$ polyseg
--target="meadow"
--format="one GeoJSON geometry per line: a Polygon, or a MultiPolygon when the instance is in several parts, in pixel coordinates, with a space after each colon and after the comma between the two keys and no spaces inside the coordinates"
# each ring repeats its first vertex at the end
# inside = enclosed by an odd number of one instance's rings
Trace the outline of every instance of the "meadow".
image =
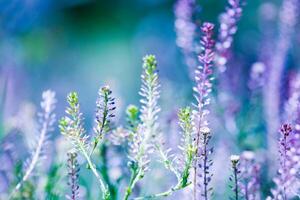
{"type": "Polygon", "coordinates": [[[189,0],[163,1],[136,0],[128,2],[120,0],[113,2],[83,0],[73,1],[32,1],[4,0],[0,5],[0,158],[0,200],[58,200],[62,199],[79,200],[141,200],[156,199],[189,200],[221,200],[225,199],[240,200],[289,200],[300,199],[300,111],[299,34],[298,36],[300,0],[261,1],[257,0],[189,0]]]}

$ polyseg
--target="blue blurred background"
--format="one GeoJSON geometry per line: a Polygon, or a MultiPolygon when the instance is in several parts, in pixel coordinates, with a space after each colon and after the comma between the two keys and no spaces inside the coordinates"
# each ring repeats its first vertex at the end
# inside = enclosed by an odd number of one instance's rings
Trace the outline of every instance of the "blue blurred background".
{"type": "MultiPolygon", "coordinates": [[[[163,81],[163,87],[169,85],[175,89],[191,96],[192,81],[188,78],[188,72],[179,49],[176,45],[176,36],[174,26],[174,17],[173,8],[175,2],[170,0],[115,0],[111,1],[67,0],[58,1],[52,0],[1,0],[0,5],[0,54],[1,86],[7,84],[6,109],[5,115],[9,115],[17,111],[20,103],[25,100],[37,103],[42,91],[50,88],[57,92],[59,102],[63,101],[67,93],[74,90],[78,91],[83,105],[84,112],[92,113],[98,89],[102,84],[109,84],[119,99],[123,99],[121,105],[125,105],[129,103],[138,103],[138,92],[140,81],[139,77],[141,72],[141,59],[143,55],[151,53],[156,55],[158,59],[160,74],[163,81]]],[[[252,0],[247,3],[234,44],[236,51],[236,60],[243,60],[243,71],[247,72],[251,61],[255,60],[259,42],[258,21],[260,17],[257,13],[262,2],[258,0],[252,0]]],[[[217,22],[219,13],[223,12],[227,2],[223,0],[203,0],[198,2],[199,8],[198,22],[208,21],[217,22]]],[[[62,112],[64,105],[60,102],[58,111],[62,112]]],[[[246,86],[246,81],[240,83],[242,87],[246,86]]]]}

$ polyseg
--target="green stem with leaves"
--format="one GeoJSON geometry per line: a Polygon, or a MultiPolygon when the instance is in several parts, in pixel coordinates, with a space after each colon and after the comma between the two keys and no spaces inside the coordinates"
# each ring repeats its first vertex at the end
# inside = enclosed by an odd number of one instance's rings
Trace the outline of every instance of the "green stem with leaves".
{"type": "Polygon", "coordinates": [[[100,185],[101,190],[103,194],[103,196],[102,194],[103,200],[108,200],[112,199],[110,197],[110,193],[108,189],[108,188],[102,179],[95,167],[95,166],[91,160],[90,157],[87,152],[85,148],[81,145],[79,147],[83,155],[87,161],[89,167],[92,171],[100,185]]]}
{"type": "Polygon", "coordinates": [[[108,171],[109,170],[107,164],[107,142],[106,144],[105,142],[100,145],[100,156],[101,164],[100,171],[102,176],[104,180],[107,184],[108,188],[110,192],[111,198],[113,200],[117,199],[117,188],[112,181],[109,176],[108,171]]]}
{"type": "Polygon", "coordinates": [[[139,174],[140,174],[138,169],[132,169],[132,171],[130,181],[128,186],[127,187],[124,198],[122,199],[127,200],[128,200],[129,197],[132,193],[133,189],[135,186],[135,185],[139,179],[139,174]]]}

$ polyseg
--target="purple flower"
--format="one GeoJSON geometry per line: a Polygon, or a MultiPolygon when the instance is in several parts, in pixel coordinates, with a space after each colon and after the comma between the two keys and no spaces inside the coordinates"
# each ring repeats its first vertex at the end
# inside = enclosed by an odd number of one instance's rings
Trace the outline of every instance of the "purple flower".
{"type": "Polygon", "coordinates": [[[79,179],[79,165],[77,161],[77,153],[75,153],[71,152],[67,154],[68,156],[67,164],[68,168],[68,172],[69,180],[68,185],[69,185],[71,190],[71,194],[66,196],[67,199],[72,200],[78,200],[79,198],[79,187],[78,183],[79,179]]]}
{"type": "Polygon", "coordinates": [[[213,69],[214,49],[213,51],[214,45],[214,41],[212,38],[214,25],[210,23],[204,23],[201,29],[203,34],[201,42],[202,47],[203,51],[198,57],[201,64],[195,71],[195,79],[196,85],[193,89],[195,93],[195,97],[197,102],[196,106],[197,108],[194,112],[194,121],[197,133],[200,133],[200,128],[208,125],[207,121],[205,120],[205,116],[210,112],[205,108],[210,104],[210,100],[209,96],[208,96],[212,89],[212,84],[211,82],[213,78],[213,69]]]}
{"type": "Polygon", "coordinates": [[[260,171],[261,167],[259,163],[255,163],[255,155],[253,152],[249,151],[244,151],[241,156],[240,166],[241,176],[240,185],[241,191],[243,195],[246,200],[255,200],[260,199],[260,194],[259,196],[260,190],[260,171]]]}
{"type": "Polygon", "coordinates": [[[195,4],[195,0],[178,0],[176,4],[175,5],[174,11],[176,19],[175,22],[175,27],[177,36],[176,43],[181,49],[184,56],[185,61],[190,70],[190,75],[193,75],[194,71],[195,66],[196,67],[197,63],[195,53],[194,40],[195,38],[196,26],[192,20],[195,4]]]}
{"type": "Polygon", "coordinates": [[[221,72],[226,70],[226,65],[230,55],[230,48],[232,45],[233,40],[233,36],[237,31],[237,24],[240,19],[242,12],[241,1],[243,0],[228,0],[229,5],[230,6],[226,7],[226,12],[222,13],[219,20],[220,22],[220,26],[219,30],[218,41],[216,44],[216,56],[215,60],[216,64],[221,72]]]}
{"type": "Polygon", "coordinates": [[[280,125],[280,115],[281,91],[282,75],[284,70],[286,59],[287,54],[290,47],[292,38],[294,31],[297,19],[297,15],[299,7],[299,0],[284,0],[282,4],[281,9],[279,14],[280,18],[279,25],[278,38],[276,42],[272,47],[272,55],[267,62],[268,75],[266,77],[266,83],[264,89],[264,99],[266,120],[268,133],[268,140],[269,158],[272,159],[274,150],[276,147],[276,141],[275,137],[277,127],[280,125]]]}
{"type": "MultiPolygon", "coordinates": [[[[291,140],[292,126],[289,124],[283,124],[280,130],[281,136],[279,140],[280,165],[278,172],[278,175],[272,180],[276,183],[276,188],[272,190],[271,191],[274,200],[275,199],[281,199],[286,200],[288,199],[288,195],[293,195],[289,192],[288,192],[294,181],[295,173],[293,173],[293,162],[291,162],[291,156],[290,158],[292,144],[291,140]]],[[[271,199],[273,198],[269,197],[267,198],[271,199]]]]}
{"type": "MultiPolygon", "coordinates": [[[[291,121],[293,129],[293,133],[290,137],[290,141],[291,145],[290,150],[288,153],[289,160],[290,164],[290,171],[291,175],[294,175],[293,180],[293,182],[299,181],[299,177],[295,173],[300,171],[300,163],[299,165],[300,158],[300,89],[300,75],[298,74],[291,80],[290,85],[290,96],[285,105],[285,119],[291,121]]],[[[300,184],[293,184],[293,188],[289,188],[293,191],[298,191],[300,187],[300,184]]]]}
{"type": "Polygon", "coordinates": [[[202,38],[201,43],[203,50],[198,57],[201,64],[195,71],[195,78],[196,86],[194,87],[196,102],[197,100],[196,108],[193,112],[193,128],[196,144],[196,154],[198,157],[195,162],[194,171],[194,199],[197,199],[197,188],[200,184],[201,197],[203,195],[204,199],[208,199],[209,192],[211,189],[208,185],[211,179],[211,175],[208,168],[212,165],[212,161],[208,157],[212,152],[212,148],[208,148],[209,141],[211,137],[210,129],[208,127],[208,122],[206,116],[209,112],[207,107],[210,103],[209,95],[211,91],[212,87],[213,64],[214,56],[214,41],[212,38],[214,25],[210,23],[204,23],[201,29],[203,34],[202,38]],[[198,183],[197,176],[198,176],[202,179],[202,183],[198,183]]]}

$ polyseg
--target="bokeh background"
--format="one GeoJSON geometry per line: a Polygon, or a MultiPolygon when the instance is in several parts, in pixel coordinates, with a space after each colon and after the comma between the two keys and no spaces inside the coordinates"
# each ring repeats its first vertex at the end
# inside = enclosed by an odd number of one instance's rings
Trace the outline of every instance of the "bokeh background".
{"type": "MultiPolygon", "coordinates": [[[[6,107],[5,115],[9,115],[17,111],[19,106],[22,101],[38,102],[42,91],[49,88],[56,91],[60,102],[64,100],[67,93],[74,90],[79,92],[84,111],[91,115],[93,111],[93,105],[96,98],[98,88],[104,84],[109,84],[122,101],[124,105],[130,103],[138,103],[138,91],[140,82],[139,78],[141,71],[142,56],[151,53],[156,55],[158,59],[161,78],[167,82],[163,86],[170,85],[175,89],[190,93],[192,84],[179,49],[176,45],[176,35],[174,27],[174,18],[173,9],[175,1],[165,0],[124,0],[100,1],[77,0],[73,1],[67,0],[60,1],[48,0],[2,0],[0,4],[0,53],[1,85],[7,87],[6,107]]],[[[235,38],[234,47],[237,51],[237,57],[242,57],[244,63],[242,71],[248,72],[250,61],[255,60],[257,47],[260,42],[259,33],[259,11],[262,1],[254,0],[248,2],[239,27],[239,32],[235,38]]],[[[220,0],[203,0],[199,2],[199,23],[205,21],[217,22],[219,14],[224,11],[224,7],[227,2],[220,0]]],[[[61,103],[58,107],[62,108],[65,104],[61,103]]],[[[245,86],[244,80],[240,85],[245,86]]]]}

